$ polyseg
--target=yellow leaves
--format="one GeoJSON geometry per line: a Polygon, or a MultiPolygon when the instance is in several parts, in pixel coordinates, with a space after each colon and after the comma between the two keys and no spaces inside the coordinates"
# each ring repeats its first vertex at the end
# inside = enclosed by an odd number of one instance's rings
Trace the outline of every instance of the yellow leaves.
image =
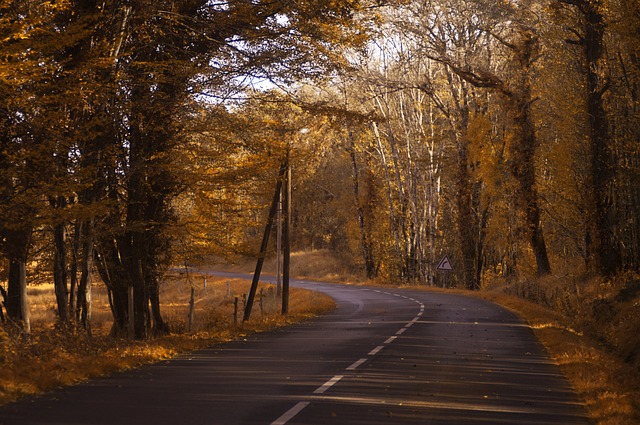
{"type": "Polygon", "coordinates": [[[7,360],[13,358],[17,354],[17,350],[6,330],[4,327],[0,327],[0,365],[4,364],[7,360]]]}
{"type": "Polygon", "coordinates": [[[487,116],[483,114],[476,114],[471,117],[468,128],[467,136],[469,143],[469,159],[471,164],[476,164],[473,169],[477,179],[483,181],[486,186],[486,196],[492,197],[505,188],[501,187],[505,179],[506,175],[504,168],[504,142],[498,139],[492,132],[492,125],[487,116]]]}
{"type": "Polygon", "coordinates": [[[41,2],[41,6],[44,12],[52,12],[68,10],[71,6],[71,2],[68,0],[53,0],[49,1],[41,2]]]}

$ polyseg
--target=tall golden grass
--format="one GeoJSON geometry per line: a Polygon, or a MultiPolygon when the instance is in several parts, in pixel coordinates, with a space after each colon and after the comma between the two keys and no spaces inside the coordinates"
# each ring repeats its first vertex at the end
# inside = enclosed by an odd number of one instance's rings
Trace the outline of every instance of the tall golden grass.
{"type": "MultiPolygon", "coordinates": [[[[307,278],[330,282],[336,282],[349,283],[362,280],[365,277],[361,269],[346,258],[330,250],[323,249],[321,250],[301,251],[291,253],[291,262],[290,275],[299,278],[307,278]]],[[[233,272],[252,273],[255,267],[255,259],[237,258],[232,262],[225,260],[212,258],[209,263],[213,269],[233,272]]],[[[275,275],[277,271],[277,265],[276,258],[266,257],[263,267],[263,272],[275,275]]]]}

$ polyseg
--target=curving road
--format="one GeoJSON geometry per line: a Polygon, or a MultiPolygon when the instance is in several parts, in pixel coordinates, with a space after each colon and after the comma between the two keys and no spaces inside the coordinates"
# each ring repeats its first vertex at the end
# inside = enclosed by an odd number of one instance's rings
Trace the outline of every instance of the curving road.
{"type": "Polygon", "coordinates": [[[26,400],[0,408],[0,425],[62,424],[67,425],[124,425],[301,424],[449,424],[590,424],[569,385],[524,323],[510,312],[492,303],[460,295],[295,281],[295,285],[324,292],[336,299],[339,308],[322,318],[274,332],[251,336],[243,340],[217,346],[158,364],[58,391],[38,399],[26,400]]]}

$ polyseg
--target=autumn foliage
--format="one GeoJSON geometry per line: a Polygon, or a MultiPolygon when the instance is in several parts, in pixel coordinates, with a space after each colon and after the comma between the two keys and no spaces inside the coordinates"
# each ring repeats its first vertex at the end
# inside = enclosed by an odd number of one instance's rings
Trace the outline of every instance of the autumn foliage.
{"type": "Polygon", "coordinates": [[[637,364],[638,343],[620,341],[613,326],[626,326],[637,335],[637,277],[640,267],[640,7],[635,0],[589,0],[505,1],[477,0],[345,1],[30,1],[0,1],[0,269],[4,338],[31,332],[28,289],[41,282],[52,283],[59,326],[92,335],[92,286],[105,284],[112,321],[111,335],[147,339],[171,331],[161,311],[161,287],[168,270],[205,263],[213,257],[229,260],[256,255],[283,158],[290,157],[293,171],[292,248],[297,251],[327,250],[371,281],[472,289],[500,288],[580,318],[586,330],[592,323],[603,343],[632,364],[637,364]],[[446,254],[454,265],[451,273],[435,269],[446,254]]]}

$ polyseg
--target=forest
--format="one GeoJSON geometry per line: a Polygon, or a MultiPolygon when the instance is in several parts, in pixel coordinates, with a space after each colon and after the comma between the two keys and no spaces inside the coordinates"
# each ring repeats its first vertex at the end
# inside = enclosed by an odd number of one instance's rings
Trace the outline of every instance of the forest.
{"type": "MultiPolygon", "coordinates": [[[[329,250],[371,281],[480,290],[500,284],[526,296],[535,295],[551,307],[581,296],[580,282],[593,279],[616,289],[620,301],[636,300],[640,290],[640,4],[635,0],[359,0],[337,1],[188,0],[176,1],[114,0],[0,1],[0,321],[13,332],[30,333],[28,288],[46,281],[54,283],[58,321],[91,332],[91,286],[106,285],[113,322],[112,335],[124,336],[131,321],[138,340],[170,332],[161,312],[160,285],[171,267],[201,265],[214,258],[256,257],[283,160],[290,160],[292,175],[291,244],[296,251],[329,250]],[[446,254],[454,269],[445,274],[436,267],[446,254]]],[[[640,358],[637,344],[625,352],[629,362],[640,358]]],[[[595,307],[611,307],[603,297],[595,307]]]]}

